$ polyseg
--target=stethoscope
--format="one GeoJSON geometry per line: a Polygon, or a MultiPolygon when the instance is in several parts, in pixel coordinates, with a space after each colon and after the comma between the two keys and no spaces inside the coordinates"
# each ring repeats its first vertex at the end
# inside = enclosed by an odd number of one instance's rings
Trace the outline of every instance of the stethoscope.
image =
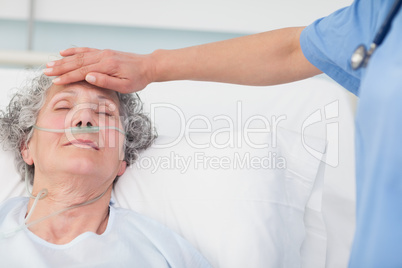
{"type": "Polygon", "coordinates": [[[368,51],[367,50],[364,44],[359,45],[352,55],[351,60],[351,65],[352,69],[357,70],[362,67],[365,68],[369,61],[371,56],[374,52],[378,46],[380,46],[389,32],[392,22],[399,10],[402,4],[402,0],[396,0],[387,16],[376,35],[373,42],[372,42],[368,51]]]}

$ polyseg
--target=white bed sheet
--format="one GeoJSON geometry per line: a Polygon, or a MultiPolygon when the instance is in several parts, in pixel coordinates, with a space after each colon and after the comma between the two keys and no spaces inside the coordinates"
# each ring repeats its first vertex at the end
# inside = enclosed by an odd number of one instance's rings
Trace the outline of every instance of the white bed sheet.
{"type": "MultiPolygon", "coordinates": [[[[293,83],[278,86],[266,87],[251,87],[217,83],[183,81],[149,85],[147,89],[141,92],[140,96],[156,117],[158,130],[163,135],[177,135],[179,112],[166,108],[150,107],[149,103],[165,103],[172,104],[188,117],[201,115],[213,120],[214,116],[225,115],[235,119],[240,110],[244,121],[256,114],[261,114],[268,118],[272,115],[279,121],[278,126],[298,132],[303,128],[303,124],[313,114],[321,113],[321,120],[305,128],[305,134],[324,139],[329,139],[334,143],[338,143],[331,156],[332,165],[323,165],[321,170],[324,174],[324,180],[322,202],[322,212],[326,228],[327,243],[326,254],[326,267],[334,268],[347,267],[355,226],[355,171],[354,148],[354,118],[357,100],[355,96],[338,85],[325,75],[321,75],[316,77],[293,83]],[[335,106],[335,114],[331,119],[331,108],[335,106]],[[287,118],[281,121],[282,116],[287,118]]],[[[313,214],[318,212],[307,208],[306,213],[313,214]]],[[[218,128],[222,126],[217,122],[214,126],[218,128]]],[[[322,252],[316,252],[312,254],[322,254],[322,252]]]]}

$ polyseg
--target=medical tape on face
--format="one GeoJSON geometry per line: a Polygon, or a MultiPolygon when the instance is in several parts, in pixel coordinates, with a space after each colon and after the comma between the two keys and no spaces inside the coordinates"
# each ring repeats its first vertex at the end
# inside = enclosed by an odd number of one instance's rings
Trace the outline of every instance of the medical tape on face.
{"type": "Polygon", "coordinates": [[[33,125],[33,128],[37,129],[37,130],[55,133],[65,133],[65,132],[74,134],[93,133],[98,133],[100,130],[104,129],[108,129],[115,130],[119,132],[124,135],[127,134],[121,129],[116,127],[110,126],[96,126],[78,127],[74,127],[63,129],[53,129],[40,127],[36,125],[33,125]]]}

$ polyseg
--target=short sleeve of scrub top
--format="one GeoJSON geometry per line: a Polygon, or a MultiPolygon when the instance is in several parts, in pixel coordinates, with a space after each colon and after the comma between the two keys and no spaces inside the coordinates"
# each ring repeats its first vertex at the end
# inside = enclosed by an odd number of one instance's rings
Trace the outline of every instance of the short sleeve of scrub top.
{"type": "MultiPolygon", "coordinates": [[[[390,5],[384,5],[383,1],[357,0],[350,6],[339,10],[328,16],[316,21],[305,29],[302,33],[300,39],[302,50],[306,58],[314,65],[348,90],[357,95],[360,84],[361,70],[357,71],[352,70],[350,64],[350,58],[356,48],[361,44],[369,45],[372,41],[379,27],[387,14],[390,5]],[[375,11],[382,10],[386,11],[379,14],[375,11]]],[[[391,5],[394,1],[388,1],[391,5]]]]}
{"type": "Polygon", "coordinates": [[[350,68],[350,58],[359,44],[369,47],[381,25],[384,21],[395,0],[355,0],[351,6],[341,9],[326,17],[316,21],[305,29],[300,36],[300,44],[304,55],[310,62],[345,88],[359,97],[355,120],[356,128],[355,134],[356,148],[356,229],[348,267],[402,267],[401,245],[402,241],[402,44],[402,8],[392,21],[392,26],[383,43],[379,46],[371,57],[367,67],[355,71],[350,68]]]}

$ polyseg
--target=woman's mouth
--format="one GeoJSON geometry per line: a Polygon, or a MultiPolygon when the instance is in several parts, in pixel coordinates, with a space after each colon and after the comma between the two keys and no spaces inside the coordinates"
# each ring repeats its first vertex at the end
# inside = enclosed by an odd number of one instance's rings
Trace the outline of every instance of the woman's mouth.
{"type": "Polygon", "coordinates": [[[73,145],[80,148],[92,148],[96,150],[100,150],[99,149],[98,145],[94,142],[90,140],[78,139],[74,139],[76,140],[69,141],[69,142],[64,145],[66,146],[73,145]]]}

